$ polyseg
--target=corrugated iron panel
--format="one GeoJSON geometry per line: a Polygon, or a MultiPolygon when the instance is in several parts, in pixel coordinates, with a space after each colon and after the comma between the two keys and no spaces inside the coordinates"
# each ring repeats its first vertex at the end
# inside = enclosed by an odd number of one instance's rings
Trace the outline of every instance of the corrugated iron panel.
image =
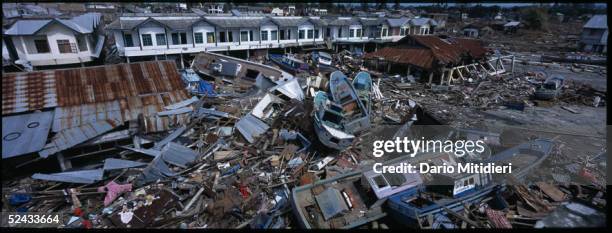
{"type": "MultiPolygon", "coordinates": [[[[123,99],[107,102],[96,103],[73,106],[56,108],[56,113],[54,119],[52,128],[53,132],[58,132],[62,130],[80,126],[81,125],[109,119],[117,119],[122,122],[138,119],[138,115],[142,114],[144,118],[156,118],[159,112],[164,111],[164,107],[189,99],[189,96],[186,90],[179,90],[166,93],[155,94],[144,96],[133,96],[123,99]]],[[[159,125],[151,128],[147,128],[146,132],[157,132],[171,129],[166,122],[177,122],[175,121],[161,121],[159,125]]],[[[189,114],[179,114],[177,116],[186,122],[189,114]]],[[[168,117],[164,116],[159,118],[163,119],[168,117]]]]}
{"type": "Polygon", "coordinates": [[[107,119],[107,120],[90,123],[85,124],[78,127],[68,129],[58,132],[54,137],[51,142],[44,147],[43,150],[39,151],[39,155],[44,158],[63,150],[67,149],[74,146],[96,137],[115,128],[123,123],[117,120],[107,119]]]}
{"type": "Polygon", "coordinates": [[[8,158],[24,154],[31,153],[38,151],[45,145],[53,117],[53,111],[48,111],[46,112],[40,112],[15,116],[3,117],[2,120],[2,158],[8,158]]]}
{"type": "Polygon", "coordinates": [[[184,89],[180,76],[174,62],[170,61],[153,61],[147,62],[90,67],[21,73],[3,74],[2,87],[2,115],[53,107],[64,107],[112,101],[134,96],[175,91],[184,89]]]}
{"type": "Polygon", "coordinates": [[[20,73],[11,73],[3,74],[2,83],[2,115],[7,114],[41,109],[45,108],[56,107],[57,105],[56,84],[52,71],[42,71],[44,72],[20,73]]]}
{"type": "Polygon", "coordinates": [[[367,53],[364,57],[366,59],[373,59],[384,58],[384,60],[402,64],[409,64],[420,67],[424,69],[430,69],[434,60],[432,52],[427,49],[419,48],[407,48],[387,47],[376,51],[371,53],[367,53]]]}

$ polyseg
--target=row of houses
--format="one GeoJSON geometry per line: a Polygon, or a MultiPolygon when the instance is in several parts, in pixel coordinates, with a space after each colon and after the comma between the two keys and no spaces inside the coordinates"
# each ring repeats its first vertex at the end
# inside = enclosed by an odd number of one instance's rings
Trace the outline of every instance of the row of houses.
{"type": "MultiPolygon", "coordinates": [[[[244,16],[205,16],[184,13],[182,14],[125,14],[105,27],[106,34],[113,38],[117,53],[129,62],[131,58],[151,57],[190,54],[206,51],[218,51],[253,50],[300,47],[321,46],[334,49],[340,44],[362,45],[366,43],[383,43],[396,41],[406,35],[422,35],[433,34],[438,23],[430,18],[370,18],[348,17],[244,16]]],[[[34,66],[56,65],[87,62],[99,55],[100,45],[105,39],[97,37],[100,33],[100,14],[90,13],[70,19],[19,20],[4,33],[16,59],[28,61],[34,66]]]]}

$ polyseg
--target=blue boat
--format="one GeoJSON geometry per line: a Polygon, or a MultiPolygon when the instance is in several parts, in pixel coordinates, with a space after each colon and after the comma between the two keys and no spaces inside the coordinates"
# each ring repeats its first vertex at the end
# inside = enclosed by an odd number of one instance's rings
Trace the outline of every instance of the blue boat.
{"type": "Polygon", "coordinates": [[[333,101],[341,106],[344,120],[344,128],[346,132],[353,134],[360,132],[366,129],[370,128],[370,118],[366,108],[360,100],[358,95],[352,84],[351,84],[346,76],[341,71],[335,71],[330,75],[329,90],[333,101]]]}
{"type": "Polygon", "coordinates": [[[344,74],[338,70],[330,74],[329,93],[320,91],[315,94],[314,101],[314,121],[315,131],[319,139],[325,146],[339,150],[341,150],[351,145],[354,138],[354,134],[358,133],[370,127],[370,120],[367,110],[359,99],[357,93],[344,74]]]}
{"type": "Polygon", "coordinates": [[[357,73],[353,80],[352,84],[358,95],[360,100],[366,108],[367,109],[367,113],[370,114],[371,110],[371,100],[372,84],[372,80],[370,74],[367,72],[362,71],[358,73],[357,73]]]}
{"type": "MultiPolygon", "coordinates": [[[[407,190],[391,196],[387,202],[388,214],[400,222],[409,226],[420,226],[430,214],[435,219],[445,219],[448,211],[459,212],[463,210],[464,204],[477,203],[501,190],[506,181],[504,176],[494,177],[489,173],[452,173],[448,174],[435,174],[433,179],[437,184],[430,182],[420,187],[407,190]]],[[[505,150],[486,160],[482,163],[512,163],[512,176],[518,179],[522,179],[531,170],[547,158],[552,150],[553,142],[546,139],[537,139],[505,150]]],[[[437,226],[452,228],[454,224],[437,224],[437,226]]]]}
{"type": "Polygon", "coordinates": [[[300,72],[305,72],[309,71],[309,69],[308,64],[293,57],[285,55],[275,54],[268,54],[268,58],[282,69],[291,74],[295,75],[300,72]]]}

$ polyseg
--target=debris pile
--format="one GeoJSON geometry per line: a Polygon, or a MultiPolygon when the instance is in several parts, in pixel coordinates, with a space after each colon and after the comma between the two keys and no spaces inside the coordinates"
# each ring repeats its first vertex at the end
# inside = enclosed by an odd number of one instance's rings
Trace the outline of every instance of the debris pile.
{"type": "MultiPolygon", "coordinates": [[[[19,98],[3,98],[3,127],[9,121],[17,127],[33,129],[31,135],[46,135],[43,141],[33,141],[30,147],[5,149],[3,140],[3,158],[31,154],[41,158],[19,164],[18,168],[32,166],[37,163],[58,160],[60,168],[44,170],[3,181],[3,212],[64,212],[61,228],[179,228],[183,229],[228,228],[274,229],[285,228],[350,228],[357,227],[388,228],[388,208],[419,208],[437,204],[442,199],[428,190],[420,175],[382,175],[373,173],[371,164],[376,160],[364,147],[375,128],[389,125],[397,129],[396,136],[415,124],[447,124],[451,122],[464,122],[462,126],[477,124],[477,118],[464,109],[484,110],[501,107],[521,110],[538,102],[533,97],[538,87],[547,78],[537,73],[511,76],[507,74],[473,76],[458,85],[435,85],[419,83],[412,77],[383,77],[375,72],[364,72],[358,60],[346,50],[333,56],[337,70],[328,75],[311,76],[306,71],[294,76],[275,67],[207,52],[198,55],[190,69],[179,75],[175,66],[168,62],[123,64],[95,69],[128,77],[126,82],[109,75],[107,84],[83,77],[97,70],[73,70],[55,71],[57,76],[45,90],[60,90],[55,100],[23,104],[19,98]],[[30,118],[47,119],[33,126],[30,118]]],[[[424,228],[470,228],[474,227],[507,228],[556,226],[549,215],[568,216],[559,207],[562,202],[573,200],[589,201],[592,206],[573,203],[562,205],[569,211],[579,209],[584,218],[599,214],[599,209],[606,206],[603,173],[592,167],[605,166],[604,156],[599,156],[574,167],[570,164],[559,164],[594,187],[571,183],[566,171],[557,171],[547,178],[565,184],[559,185],[540,182],[530,186],[511,179],[511,185],[492,183],[483,195],[460,204],[452,191],[450,201],[435,208],[437,212],[414,217],[414,226],[424,228]]],[[[604,106],[605,93],[566,82],[556,101],[583,103],[590,106],[604,106]]],[[[39,79],[44,75],[21,75],[3,77],[3,84],[14,84],[15,93],[23,91],[24,78],[39,79]]],[[[18,141],[21,134],[7,134],[2,137],[18,141]]],[[[473,185],[468,177],[449,177],[473,185]]],[[[528,150],[519,145],[511,155],[528,150]]],[[[391,164],[403,162],[402,158],[383,162],[391,164]]]]}

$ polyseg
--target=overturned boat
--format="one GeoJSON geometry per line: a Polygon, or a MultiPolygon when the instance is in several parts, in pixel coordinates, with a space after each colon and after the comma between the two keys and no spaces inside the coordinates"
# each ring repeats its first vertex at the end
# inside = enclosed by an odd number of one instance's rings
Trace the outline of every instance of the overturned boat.
{"type": "Polygon", "coordinates": [[[362,71],[361,70],[354,78],[352,84],[358,95],[362,103],[366,108],[368,114],[370,114],[371,110],[371,100],[372,84],[372,80],[370,74],[366,72],[362,71]]]}
{"type": "Polygon", "coordinates": [[[292,56],[287,55],[273,54],[269,54],[268,57],[273,63],[277,65],[283,70],[293,75],[295,75],[300,72],[304,72],[309,70],[308,64],[292,56]]]}
{"type": "MultiPolygon", "coordinates": [[[[387,204],[389,215],[408,226],[423,226],[429,215],[433,216],[434,222],[430,222],[430,226],[452,228],[457,227],[453,224],[448,224],[446,214],[463,211],[465,204],[477,203],[501,190],[507,177],[503,175],[493,177],[491,173],[443,173],[441,174],[432,174],[422,187],[403,191],[390,197],[387,204]]],[[[537,166],[548,157],[552,150],[553,142],[545,139],[539,139],[521,144],[501,152],[483,162],[483,164],[494,163],[512,163],[512,170],[511,176],[520,180],[531,170],[537,166]]],[[[449,162],[443,159],[440,161],[449,162]]]]}
{"type": "Polygon", "coordinates": [[[344,74],[339,71],[335,71],[330,75],[329,88],[329,94],[321,91],[317,92],[314,99],[314,122],[316,134],[321,142],[328,147],[341,150],[351,145],[354,138],[354,134],[362,131],[370,127],[370,121],[368,111],[358,97],[357,93],[344,74]]]}

